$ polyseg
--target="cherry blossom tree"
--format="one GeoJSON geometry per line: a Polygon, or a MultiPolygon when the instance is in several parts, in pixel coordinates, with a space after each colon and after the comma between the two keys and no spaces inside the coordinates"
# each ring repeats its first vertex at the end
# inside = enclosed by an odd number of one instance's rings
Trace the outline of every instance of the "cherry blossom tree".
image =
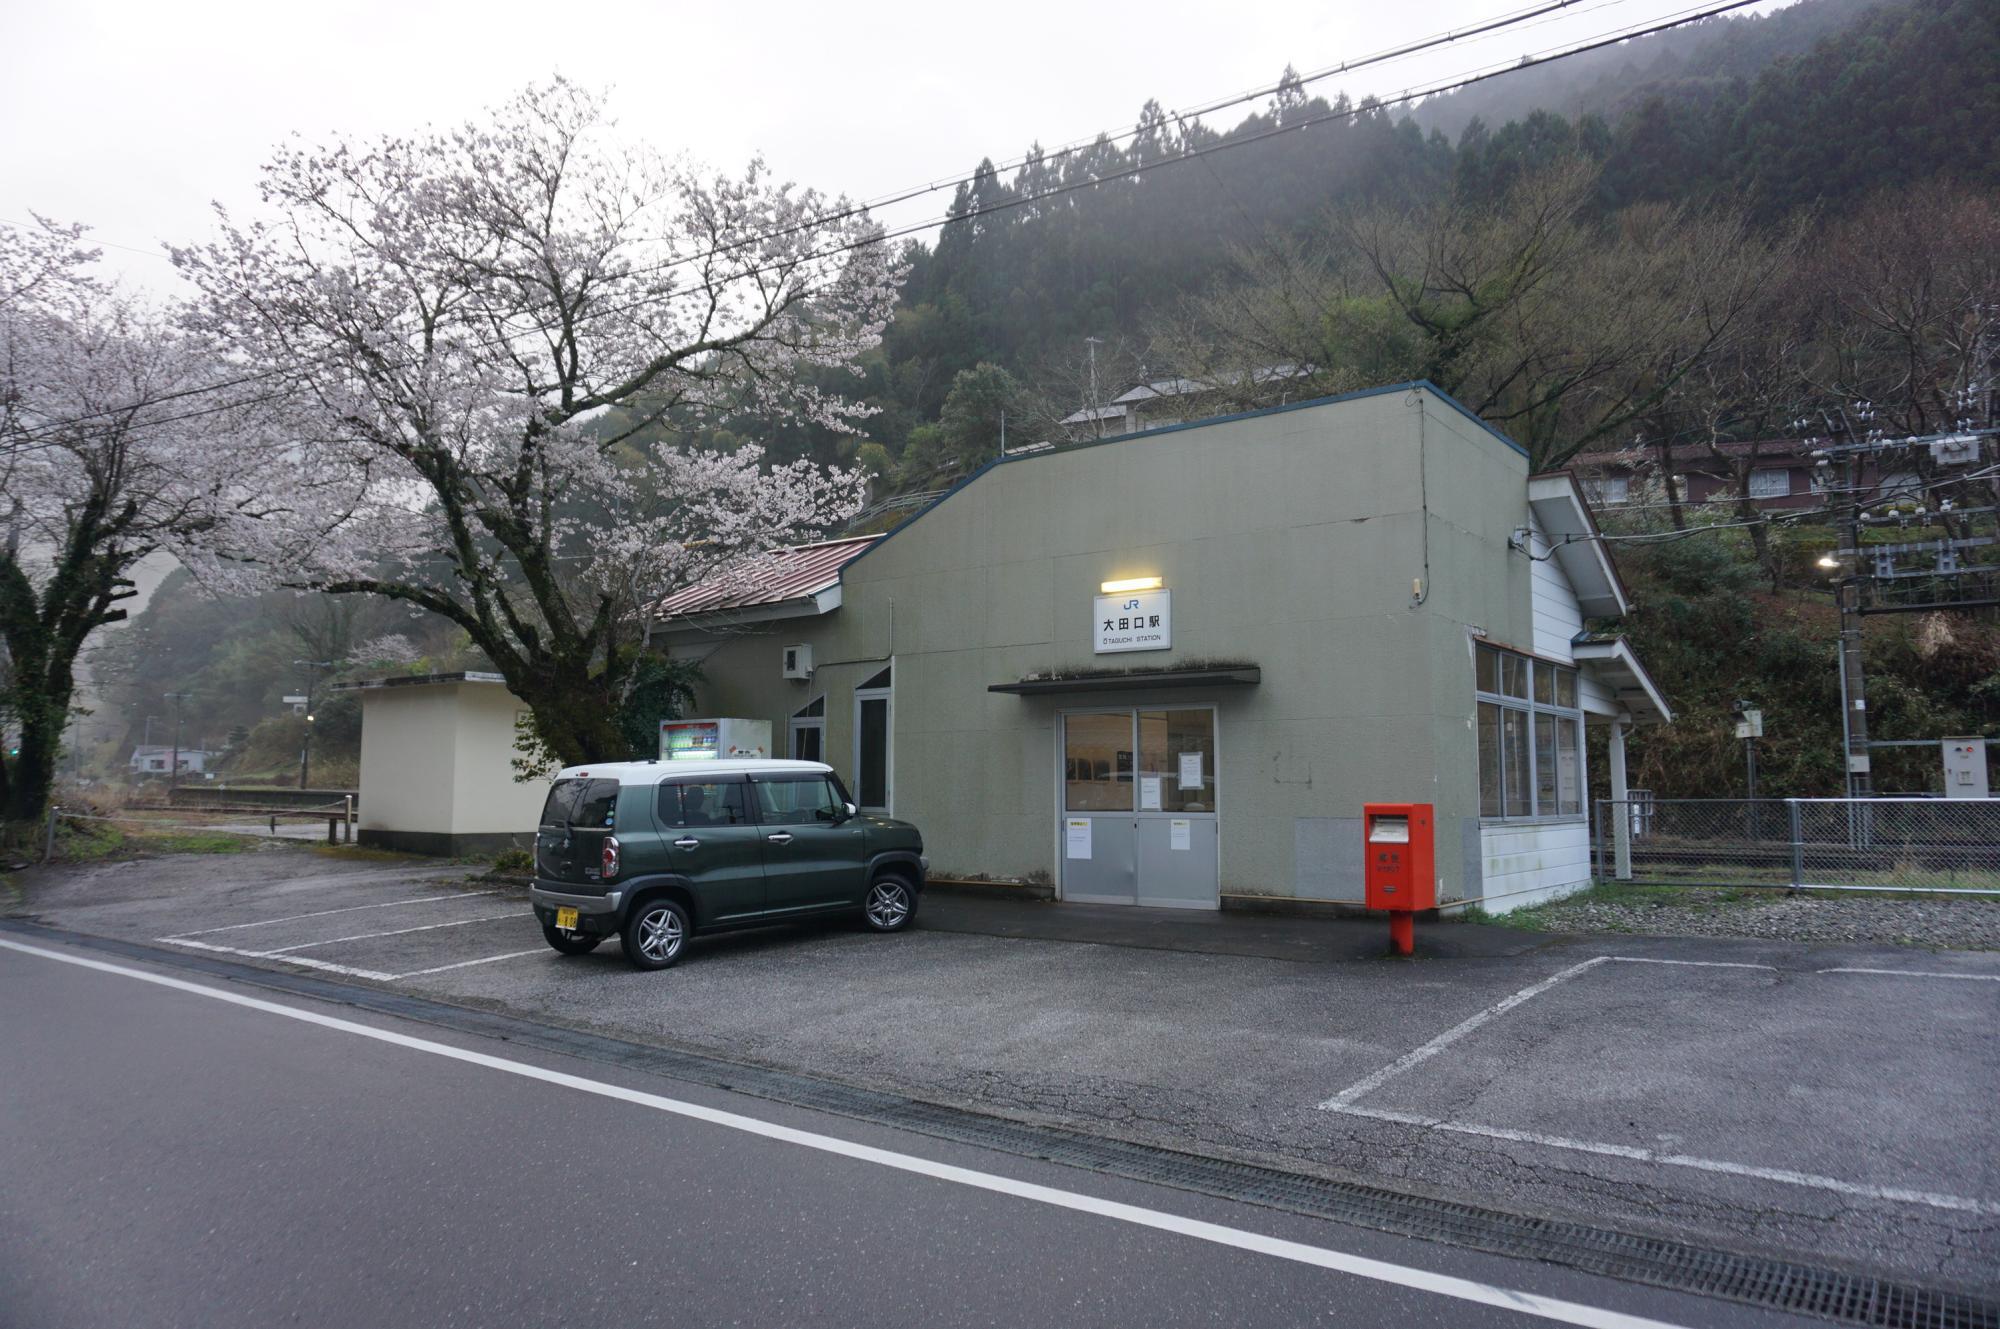
{"type": "Polygon", "coordinates": [[[293,496],[311,497],[291,471],[291,453],[271,444],[270,419],[224,387],[230,380],[207,346],[174,327],[169,317],[92,278],[84,228],[43,223],[33,228],[0,228],[0,540],[0,724],[19,753],[0,759],[0,821],[33,821],[48,804],[63,732],[75,695],[75,663],[92,632],[126,617],[133,567],[156,551],[168,551],[197,570],[217,571],[213,549],[237,543],[293,496]]]}
{"type": "Polygon", "coordinates": [[[240,221],[223,212],[215,241],[174,251],[177,265],[202,293],[200,322],[286,402],[300,446],[343,497],[306,521],[274,523],[238,553],[298,587],[390,597],[458,624],[533,711],[536,739],[569,763],[628,754],[615,717],[641,654],[647,608],[689,581],[830,528],[862,502],[861,476],[802,463],[771,467],[754,445],[726,453],[642,441],[703,418],[749,416],[851,429],[868,409],[820,387],[880,340],[903,272],[876,225],[846,201],[774,181],[757,161],[739,178],[705,173],[622,140],[594,94],[560,80],[528,89],[481,121],[446,132],[279,150],[263,173],[261,220],[240,221]]]}

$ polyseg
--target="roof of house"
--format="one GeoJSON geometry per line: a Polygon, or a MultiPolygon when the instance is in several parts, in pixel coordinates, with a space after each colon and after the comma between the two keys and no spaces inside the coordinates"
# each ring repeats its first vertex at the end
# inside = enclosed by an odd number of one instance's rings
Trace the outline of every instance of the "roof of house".
{"type": "Polygon", "coordinates": [[[663,619],[781,604],[807,599],[838,585],[843,566],[861,555],[881,537],[865,535],[777,549],[720,572],[673,593],[656,608],[656,617],[663,619]]]}
{"type": "MultiPolygon", "coordinates": [[[[1675,463],[1713,462],[1717,456],[1736,458],[1755,455],[1756,460],[1797,464],[1811,461],[1817,443],[1798,439],[1767,439],[1737,442],[1673,444],[1669,448],[1669,455],[1675,463]]],[[[1659,452],[1657,445],[1634,445],[1623,448],[1579,453],[1569,461],[1569,466],[1634,468],[1658,466],[1659,452]]]]}

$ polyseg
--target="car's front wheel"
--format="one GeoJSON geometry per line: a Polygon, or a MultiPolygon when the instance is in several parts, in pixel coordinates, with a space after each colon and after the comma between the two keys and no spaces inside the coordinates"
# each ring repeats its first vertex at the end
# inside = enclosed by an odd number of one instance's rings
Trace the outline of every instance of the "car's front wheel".
{"type": "Polygon", "coordinates": [[[623,928],[621,940],[625,956],[636,967],[648,970],[664,969],[675,963],[682,955],[689,929],[689,920],[684,910],[671,900],[657,899],[643,903],[632,910],[623,928]]]}
{"type": "Polygon", "coordinates": [[[564,955],[582,955],[593,951],[602,941],[603,937],[579,932],[567,931],[545,924],[542,929],[548,945],[564,955]]]}
{"type": "Polygon", "coordinates": [[[888,874],[878,878],[870,887],[864,903],[864,919],[870,929],[879,932],[895,932],[904,929],[914,919],[917,898],[915,889],[909,881],[899,875],[888,874]]]}

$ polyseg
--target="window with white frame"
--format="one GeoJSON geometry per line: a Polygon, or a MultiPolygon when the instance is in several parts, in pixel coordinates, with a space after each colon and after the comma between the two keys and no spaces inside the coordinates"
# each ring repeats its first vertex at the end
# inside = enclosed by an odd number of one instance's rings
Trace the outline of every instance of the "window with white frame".
{"type": "Polygon", "coordinates": [[[1790,470],[1783,468],[1759,468],[1751,471],[1749,478],[1749,496],[1753,499],[1767,499],[1788,497],[1792,491],[1790,470]]]}
{"type": "Polygon", "coordinates": [[[1626,474],[1606,474],[1585,482],[1585,492],[1593,503],[1600,506],[1622,505],[1629,501],[1630,479],[1626,474]]]}
{"type": "Polygon", "coordinates": [[[1476,645],[1475,674],[1481,817],[1495,819],[1577,818],[1583,815],[1582,723],[1576,670],[1483,644],[1476,645]]]}

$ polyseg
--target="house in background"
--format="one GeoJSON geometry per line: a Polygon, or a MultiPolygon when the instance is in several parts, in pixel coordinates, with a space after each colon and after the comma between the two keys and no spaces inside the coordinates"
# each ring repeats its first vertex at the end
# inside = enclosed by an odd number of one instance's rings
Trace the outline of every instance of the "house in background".
{"type": "MultiPolygon", "coordinates": [[[[137,745],[129,760],[129,771],[135,775],[171,775],[177,750],[172,745],[137,745]]],[[[205,773],[207,761],[216,754],[198,748],[182,747],[178,751],[180,773],[205,773]]]]}
{"type": "Polygon", "coordinates": [[[1216,414],[1219,404],[1247,400],[1284,402],[1283,384],[1308,372],[1297,365],[1277,365],[1249,371],[1238,379],[1199,380],[1185,377],[1168,377],[1141,382],[1122,392],[1106,406],[1081,408],[1059,421],[1076,437],[1108,437],[1178,424],[1216,414]]]}
{"type": "MultiPolygon", "coordinates": [[[[1679,501],[1689,506],[1736,501],[1747,480],[1747,498],[1758,509],[1776,511],[1823,507],[1829,502],[1828,489],[1846,483],[1837,463],[1821,466],[1814,441],[1783,439],[1711,444],[1678,444],[1668,448],[1668,461],[1679,501]]],[[[1654,446],[1635,446],[1627,449],[1581,452],[1566,465],[1577,475],[1594,506],[1611,508],[1642,503],[1658,506],[1667,503],[1660,449],[1654,446]]],[[[1970,464],[1980,459],[1976,445],[1969,451],[1927,446],[1864,458],[1860,472],[1863,506],[1903,499],[1921,502],[1927,482],[1923,469],[1970,464]]]]}

